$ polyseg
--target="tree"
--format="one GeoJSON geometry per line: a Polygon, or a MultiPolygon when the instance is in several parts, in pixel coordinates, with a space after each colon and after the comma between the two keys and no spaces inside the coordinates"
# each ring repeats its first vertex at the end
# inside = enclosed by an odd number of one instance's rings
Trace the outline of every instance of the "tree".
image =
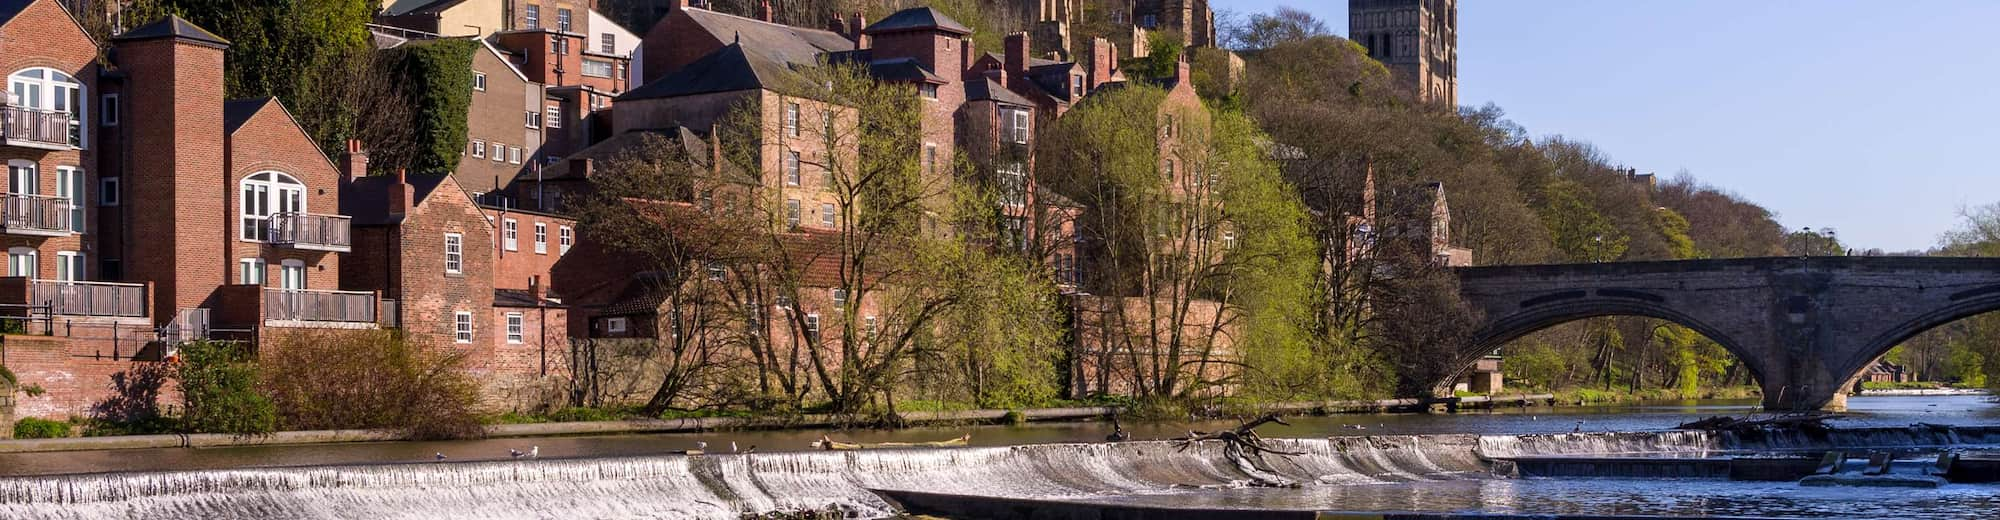
{"type": "Polygon", "coordinates": [[[1288,6],[1281,6],[1269,14],[1259,13],[1251,15],[1245,23],[1231,26],[1218,23],[1225,46],[1234,49],[1244,50],[1267,49],[1285,43],[1302,41],[1332,34],[1325,22],[1318,19],[1308,12],[1288,6]]]}
{"type": "Polygon", "coordinates": [[[331,155],[339,152],[354,133],[358,107],[350,102],[350,81],[362,75],[370,36],[367,26],[379,5],[368,0],[333,0],[249,2],[226,0],[158,0],[162,7],[228,40],[226,82],[230,99],[271,96],[281,99],[324,151],[331,155]]]}
{"type": "Polygon", "coordinates": [[[189,433],[227,433],[239,435],[258,435],[270,433],[277,428],[276,411],[272,401],[257,391],[258,372],[246,344],[203,341],[184,345],[179,350],[174,378],[182,396],[182,427],[189,433]]]}

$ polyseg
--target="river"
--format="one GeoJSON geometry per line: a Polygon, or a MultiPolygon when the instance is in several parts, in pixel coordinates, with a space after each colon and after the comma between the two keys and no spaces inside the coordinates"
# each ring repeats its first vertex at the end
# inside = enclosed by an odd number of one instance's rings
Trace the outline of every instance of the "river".
{"type": "MultiPolygon", "coordinates": [[[[740,512],[822,507],[834,503],[869,516],[887,512],[863,487],[1042,498],[1112,500],[1151,504],[1310,509],[1624,514],[1821,516],[1830,513],[1864,517],[1975,518],[2000,510],[2000,486],[1954,484],[1935,490],[1898,490],[1889,494],[1834,488],[1800,488],[1797,484],[1691,480],[1491,478],[1474,453],[1512,452],[1529,445],[1551,453],[1597,455],[1624,451],[1679,452],[1701,457],[1721,450],[1771,448],[1738,445],[1736,440],[1673,432],[1635,436],[1598,433],[1659,431],[1699,417],[1749,414],[1754,402],[1697,401],[1592,407],[1518,408],[1450,415],[1395,414],[1306,417],[1259,430],[1266,438],[1287,438],[1311,455],[1286,464],[1283,474],[1316,484],[1302,489],[1232,489],[1242,476],[1207,450],[1174,451],[1154,442],[1119,446],[1063,444],[1101,441],[1109,427],[1097,422],[897,430],[733,432],[425,442],[0,454],[0,493],[0,518],[199,517],[226,518],[422,518],[444,516],[491,518],[596,517],[625,518],[728,518],[740,512]],[[974,449],[842,453],[802,452],[823,434],[858,442],[939,440],[970,432],[974,449]],[[542,461],[510,461],[507,450],[538,447],[542,461]],[[685,457],[665,453],[694,447],[704,441],[717,456],[685,457]],[[757,455],[726,455],[732,442],[740,449],[757,446],[757,455]]],[[[1984,396],[1856,397],[1837,427],[1900,427],[1912,424],[2000,425],[2000,408],[1984,396]]],[[[1126,424],[1135,440],[1172,438],[1192,429],[1224,429],[1235,422],[1126,424]]]]}

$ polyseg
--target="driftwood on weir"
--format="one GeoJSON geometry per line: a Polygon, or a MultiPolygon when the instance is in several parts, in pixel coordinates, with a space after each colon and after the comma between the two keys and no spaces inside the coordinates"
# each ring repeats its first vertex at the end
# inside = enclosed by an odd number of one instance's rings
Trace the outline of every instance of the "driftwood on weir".
{"type": "Polygon", "coordinates": [[[1253,484],[1266,487],[1294,487],[1296,483],[1277,475],[1264,458],[1264,453],[1285,456],[1298,456],[1304,453],[1274,449],[1254,430],[1258,427],[1271,423],[1289,426],[1278,414],[1271,413],[1244,423],[1233,429],[1213,432],[1190,431],[1186,437],[1178,438],[1179,450],[1184,451],[1201,441],[1218,441],[1224,443],[1223,454],[1253,478],[1253,484]]]}
{"type": "Polygon", "coordinates": [[[1835,416],[1831,414],[1817,413],[1787,415],[1763,419],[1740,418],[1725,416],[1715,416],[1678,425],[1673,429],[1680,430],[1723,431],[1743,431],[1777,429],[1821,430],[1826,428],[1824,421],[1835,416]]]}

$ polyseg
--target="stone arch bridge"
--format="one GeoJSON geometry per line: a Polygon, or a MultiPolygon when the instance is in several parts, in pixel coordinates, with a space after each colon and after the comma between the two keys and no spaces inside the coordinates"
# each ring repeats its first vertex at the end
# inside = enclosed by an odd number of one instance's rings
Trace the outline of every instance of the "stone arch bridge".
{"type": "Polygon", "coordinates": [[[1458,268],[1462,299],[1479,312],[1481,322],[1473,342],[1458,352],[1458,367],[1469,367],[1482,355],[1523,335],[1565,322],[1594,317],[1620,315],[1652,317],[1686,326],[1713,340],[1742,360],[1763,389],[1766,410],[1803,410],[1845,407],[1846,391],[1862,372],[1890,349],[1920,332],[1963,318],[2000,309],[2000,258],[1862,257],[1773,258],[1458,268]]]}

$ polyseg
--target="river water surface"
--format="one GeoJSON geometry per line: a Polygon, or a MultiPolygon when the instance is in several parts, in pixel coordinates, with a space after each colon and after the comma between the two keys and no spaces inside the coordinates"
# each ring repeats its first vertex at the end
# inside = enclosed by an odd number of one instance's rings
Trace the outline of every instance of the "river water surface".
{"type": "MultiPolygon", "coordinates": [[[[1,455],[0,518],[435,518],[733,518],[740,513],[839,506],[867,517],[889,512],[866,488],[1187,506],[1297,509],[1893,518],[1998,518],[2000,486],[1952,484],[1936,490],[1864,490],[1710,480],[1561,479],[1497,479],[1480,458],[1536,454],[1597,456],[1626,453],[1694,456],[1788,448],[1784,442],[1762,438],[1755,443],[1698,433],[1611,434],[1602,432],[1657,432],[1703,416],[1748,414],[1755,403],[1699,401],[1602,407],[1520,408],[1452,415],[1349,415],[1293,419],[1293,427],[1270,425],[1259,432],[1309,454],[1274,463],[1275,477],[1307,483],[1303,489],[1252,489],[1239,486],[1256,472],[1230,463],[1212,449],[1176,450],[1164,443],[1076,444],[1103,440],[1109,425],[1097,422],[900,430],[747,432],[190,449],[129,450],[1,455]],[[858,442],[937,440],[971,432],[975,448],[834,453],[801,451],[823,434],[858,442]],[[506,450],[539,447],[543,460],[510,461],[506,450]],[[690,458],[666,453],[691,447],[705,441],[714,455],[690,458]],[[741,450],[757,445],[756,455],[727,454],[732,442],[741,450]]],[[[2000,408],[1983,396],[1853,397],[1840,427],[1903,427],[1913,424],[2000,425],[2000,408]]],[[[1135,440],[1159,439],[1232,426],[1235,420],[1187,424],[1127,424],[1135,440]]]]}

